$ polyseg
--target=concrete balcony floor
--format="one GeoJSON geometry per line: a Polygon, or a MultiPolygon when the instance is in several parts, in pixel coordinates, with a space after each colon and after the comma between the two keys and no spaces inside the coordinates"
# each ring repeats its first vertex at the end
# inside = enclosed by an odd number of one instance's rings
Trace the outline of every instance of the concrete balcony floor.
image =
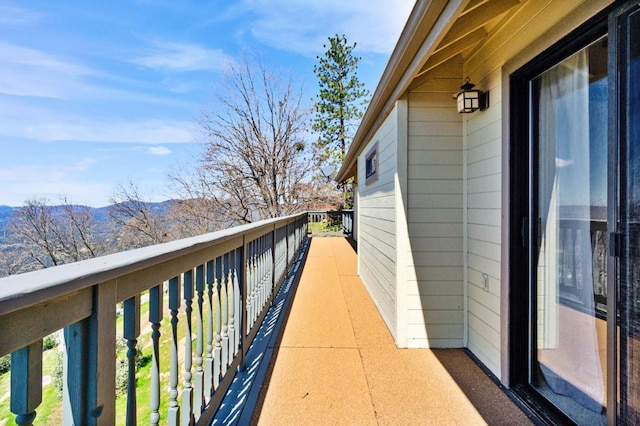
{"type": "Polygon", "coordinates": [[[532,424],[528,418],[484,372],[461,350],[398,349],[356,272],[356,254],[345,238],[315,238],[312,242],[287,321],[274,350],[267,379],[261,389],[251,423],[260,425],[343,424],[353,425],[400,424],[476,425],[485,424],[532,424]]]}

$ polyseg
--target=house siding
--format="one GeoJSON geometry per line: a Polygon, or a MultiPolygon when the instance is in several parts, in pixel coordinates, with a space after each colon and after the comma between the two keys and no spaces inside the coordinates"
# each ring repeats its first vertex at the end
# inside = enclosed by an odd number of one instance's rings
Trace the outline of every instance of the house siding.
{"type": "MultiPolygon", "coordinates": [[[[408,101],[407,221],[410,246],[407,265],[407,346],[412,347],[462,347],[464,343],[463,233],[463,179],[462,120],[451,97],[457,86],[457,79],[448,82],[418,86],[409,91],[408,101]]],[[[459,65],[440,70],[447,74],[460,75],[461,69],[459,65]]]]}
{"type": "Polygon", "coordinates": [[[467,347],[496,375],[500,375],[500,341],[501,253],[502,177],[501,163],[502,159],[501,74],[499,69],[483,80],[483,88],[490,91],[491,99],[490,108],[478,114],[471,115],[466,121],[465,152],[466,159],[465,170],[465,196],[466,202],[465,221],[466,273],[467,277],[468,335],[467,347]],[[487,289],[483,286],[483,274],[488,275],[487,289]]]}
{"type": "Polygon", "coordinates": [[[575,28],[610,2],[606,1],[583,2],[579,0],[542,2],[526,2],[500,30],[490,36],[481,48],[465,61],[463,75],[467,75],[481,89],[490,91],[490,107],[483,112],[465,115],[464,149],[465,153],[465,232],[467,291],[468,338],[467,346],[471,352],[497,376],[501,378],[506,370],[503,360],[507,353],[505,344],[508,331],[508,321],[506,308],[507,268],[502,264],[508,240],[503,217],[508,216],[508,206],[502,204],[505,198],[503,184],[507,170],[503,170],[504,153],[508,151],[509,135],[508,120],[508,75],[575,28]],[[483,288],[482,274],[488,274],[488,288],[483,288]]]}
{"type": "MultiPolygon", "coordinates": [[[[521,2],[485,27],[489,34],[477,44],[420,73],[395,100],[395,108],[360,149],[358,160],[358,192],[359,272],[399,347],[467,347],[498,378],[505,382],[509,365],[509,288],[515,283],[509,283],[508,162],[509,148],[509,75],[608,5],[611,0],[545,0],[521,2]],[[481,90],[490,92],[490,107],[482,112],[458,114],[452,97],[467,76],[481,90]],[[380,178],[366,186],[364,156],[377,141],[380,149],[380,178]]],[[[437,36],[425,39],[425,51],[437,36]]],[[[438,53],[446,52],[447,45],[438,53]]]]}
{"type": "Polygon", "coordinates": [[[395,180],[397,173],[397,115],[395,109],[387,118],[364,149],[358,159],[358,254],[360,276],[393,336],[397,338],[397,295],[396,266],[397,255],[396,234],[396,185],[395,180]],[[365,185],[365,156],[377,141],[378,145],[378,180],[365,185]]]}

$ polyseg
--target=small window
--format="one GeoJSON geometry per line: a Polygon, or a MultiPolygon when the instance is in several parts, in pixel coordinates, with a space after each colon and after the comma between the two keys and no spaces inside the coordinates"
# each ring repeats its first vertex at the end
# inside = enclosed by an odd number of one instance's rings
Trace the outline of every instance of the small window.
{"type": "Polygon", "coordinates": [[[378,142],[376,142],[366,155],[365,160],[365,178],[366,176],[365,184],[369,184],[377,181],[378,177],[378,142]]]}

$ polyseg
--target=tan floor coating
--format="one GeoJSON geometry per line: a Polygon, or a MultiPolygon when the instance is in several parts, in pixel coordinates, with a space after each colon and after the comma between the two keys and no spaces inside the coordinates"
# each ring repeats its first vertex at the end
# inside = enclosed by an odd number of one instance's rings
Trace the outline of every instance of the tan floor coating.
{"type": "Polygon", "coordinates": [[[345,238],[314,238],[282,337],[276,350],[269,377],[261,392],[252,423],[263,425],[477,425],[487,424],[524,425],[532,423],[464,352],[459,350],[398,349],[356,272],[356,254],[345,238]]]}

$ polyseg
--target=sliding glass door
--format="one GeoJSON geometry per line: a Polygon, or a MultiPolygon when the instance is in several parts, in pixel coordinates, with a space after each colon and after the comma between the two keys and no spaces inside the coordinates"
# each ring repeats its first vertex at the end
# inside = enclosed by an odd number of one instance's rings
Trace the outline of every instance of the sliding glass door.
{"type": "Polygon", "coordinates": [[[511,80],[512,128],[510,186],[511,193],[510,292],[510,380],[514,388],[535,408],[546,407],[550,422],[568,421],[578,424],[640,424],[640,6],[637,1],[614,5],[513,75],[511,80]]]}
{"type": "Polygon", "coordinates": [[[531,82],[531,94],[533,101],[533,146],[535,150],[531,193],[537,194],[532,207],[536,245],[532,247],[534,258],[532,270],[535,304],[535,325],[533,347],[534,362],[532,366],[531,381],[538,391],[568,415],[584,424],[598,424],[606,422],[605,409],[606,381],[607,243],[607,48],[608,38],[604,36],[545,71],[531,82]]]}
{"type": "Polygon", "coordinates": [[[615,238],[619,240],[616,256],[619,269],[619,292],[618,315],[619,345],[620,349],[618,382],[619,386],[619,418],[628,424],[640,424],[640,418],[640,7],[637,3],[625,9],[611,21],[616,26],[616,40],[617,54],[614,58],[618,69],[616,85],[619,91],[616,95],[616,120],[619,124],[615,133],[618,148],[619,162],[619,208],[615,218],[617,222],[615,238]]]}

